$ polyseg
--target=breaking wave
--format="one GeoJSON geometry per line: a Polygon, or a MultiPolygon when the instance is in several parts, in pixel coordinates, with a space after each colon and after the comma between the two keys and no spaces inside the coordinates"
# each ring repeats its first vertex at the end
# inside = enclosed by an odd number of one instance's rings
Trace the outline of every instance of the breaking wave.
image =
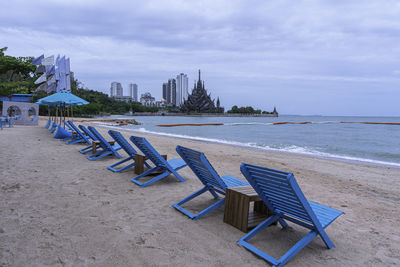
{"type": "Polygon", "coordinates": [[[213,138],[209,138],[203,137],[169,133],[159,132],[147,130],[144,128],[139,128],[135,129],[117,126],[106,125],[102,124],[101,126],[104,127],[135,132],[158,135],[162,136],[187,139],[208,142],[224,144],[243,147],[266,150],[270,151],[274,151],[298,154],[334,159],[345,161],[359,162],[376,165],[381,165],[395,167],[400,168],[400,163],[390,162],[358,157],[342,155],[333,154],[325,152],[318,151],[307,147],[302,147],[294,145],[283,146],[279,147],[272,147],[264,144],[248,142],[249,143],[213,138]]]}

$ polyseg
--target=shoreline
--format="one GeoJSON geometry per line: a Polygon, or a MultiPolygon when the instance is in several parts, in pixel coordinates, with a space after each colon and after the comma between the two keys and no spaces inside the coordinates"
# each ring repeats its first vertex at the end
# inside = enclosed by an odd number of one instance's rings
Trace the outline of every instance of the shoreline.
{"type": "Polygon", "coordinates": [[[158,113],[144,112],[142,113],[137,113],[122,115],[123,116],[133,116],[131,117],[140,116],[172,116],[193,117],[279,117],[278,114],[252,114],[232,113],[194,113],[190,114],[184,113],[162,113],[164,112],[158,113]]]}
{"type": "MultiPolygon", "coordinates": [[[[122,128],[115,126],[103,124],[104,125],[98,125],[99,127],[110,128],[121,131],[134,132],[145,134],[154,135],[173,138],[191,140],[208,143],[221,144],[232,146],[264,151],[305,156],[312,158],[316,158],[343,162],[347,162],[356,164],[372,166],[385,167],[397,169],[400,169],[400,163],[390,162],[385,162],[377,160],[356,158],[352,158],[349,156],[341,156],[343,157],[332,155],[320,155],[311,153],[303,152],[298,152],[281,150],[268,147],[254,146],[247,144],[234,141],[228,141],[210,138],[200,137],[195,137],[186,135],[172,134],[167,133],[157,132],[146,130],[142,131],[138,129],[132,129],[122,128]]],[[[97,124],[96,120],[92,122],[97,124]]],[[[100,124],[103,122],[97,122],[100,124]]]]}

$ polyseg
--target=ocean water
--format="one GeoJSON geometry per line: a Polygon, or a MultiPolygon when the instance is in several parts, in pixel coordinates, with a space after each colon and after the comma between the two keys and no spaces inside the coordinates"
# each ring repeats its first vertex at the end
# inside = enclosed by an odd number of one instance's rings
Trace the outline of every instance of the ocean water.
{"type": "Polygon", "coordinates": [[[281,116],[277,118],[255,117],[184,117],[162,116],[112,116],[107,118],[135,119],[143,125],[117,126],[122,129],[169,136],[207,141],[255,148],[316,156],[341,160],[346,160],[395,167],[400,167],[400,125],[364,124],[358,122],[400,123],[400,117],[355,117],[311,116],[281,116]],[[220,126],[195,126],[161,127],[155,125],[160,124],[179,124],[181,123],[224,123],[220,126]],[[273,125],[277,122],[313,122],[309,124],[287,124],[273,125]],[[342,122],[357,122],[355,123],[340,123],[342,122]]]}

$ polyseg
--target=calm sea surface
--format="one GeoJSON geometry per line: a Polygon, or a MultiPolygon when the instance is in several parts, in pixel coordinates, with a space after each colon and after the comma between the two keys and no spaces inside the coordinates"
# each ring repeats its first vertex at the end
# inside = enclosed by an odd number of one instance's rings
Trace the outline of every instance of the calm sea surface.
{"type": "Polygon", "coordinates": [[[339,123],[343,122],[391,122],[400,123],[400,118],[388,117],[353,117],[297,116],[281,116],[277,118],[239,117],[184,117],[162,116],[110,116],[114,118],[134,119],[143,124],[138,126],[131,125],[119,127],[122,129],[185,138],[223,143],[228,144],[258,148],[262,149],[280,151],[346,160],[359,161],[372,164],[381,164],[400,168],[400,125],[381,125],[354,123],[339,123]],[[178,124],[180,123],[225,123],[221,126],[191,126],[169,127],[157,127],[156,124],[178,124]],[[276,122],[307,122],[312,124],[294,124],[272,125],[276,122]]]}

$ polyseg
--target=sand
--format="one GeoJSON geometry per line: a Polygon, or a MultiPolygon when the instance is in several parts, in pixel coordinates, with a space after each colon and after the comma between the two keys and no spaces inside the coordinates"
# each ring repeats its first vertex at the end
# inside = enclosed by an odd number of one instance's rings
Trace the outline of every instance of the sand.
{"type": "MultiPolygon", "coordinates": [[[[266,262],[251,253],[236,243],[245,233],[223,222],[223,206],[197,221],[192,221],[169,206],[191,193],[201,188],[201,184],[188,167],[178,172],[187,180],[184,184],[171,176],[145,188],[140,188],[129,180],[135,176],[132,169],[122,173],[113,173],[105,168],[117,160],[111,157],[92,162],[77,151],[84,145],[66,145],[56,139],[42,126],[46,123],[42,118],[38,127],[18,126],[0,131],[0,266],[233,266],[267,266],[266,262]]],[[[264,151],[218,144],[126,132],[122,132],[127,137],[133,134],[146,137],[163,154],[168,154],[169,159],[178,157],[174,147],[181,145],[203,151],[220,175],[230,174],[244,180],[239,169],[240,163],[245,162],[293,172],[305,195],[310,200],[342,210],[346,213],[333,222],[326,230],[336,247],[328,251],[319,237],[315,239],[289,262],[288,266],[349,266],[400,265],[400,169],[337,161],[292,154],[264,151]]],[[[283,230],[278,226],[271,226],[250,242],[277,258],[306,233],[306,229],[291,224],[288,229],[283,230]]],[[[208,193],[184,207],[197,212],[213,201],[208,193]]],[[[106,134],[107,129],[98,127],[102,133],[106,134]]]]}

